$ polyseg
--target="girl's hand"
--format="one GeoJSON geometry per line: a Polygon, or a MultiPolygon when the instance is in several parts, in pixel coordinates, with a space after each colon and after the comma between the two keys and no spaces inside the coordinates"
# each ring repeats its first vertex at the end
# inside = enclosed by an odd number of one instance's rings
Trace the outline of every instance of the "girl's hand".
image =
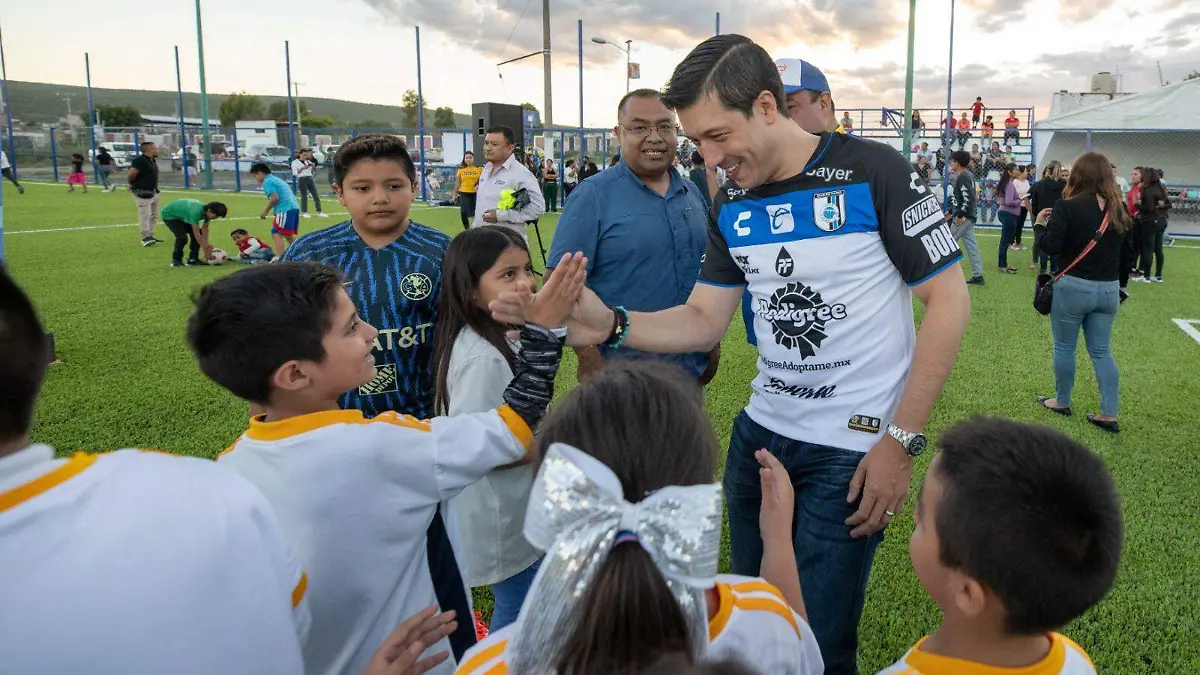
{"type": "Polygon", "coordinates": [[[385,640],[373,656],[363,675],[417,675],[427,672],[446,660],[449,656],[449,651],[442,651],[426,659],[418,661],[420,656],[428,646],[436,643],[456,630],[455,611],[437,613],[437,606],[433,605],[404,621],[385,640]]]}
{"type": "Polygon", "coordinates": [[[794,490],[788,472],[768,450],[762,449],[755,452],[755,457],[760,465],[760,477],[762,496],[760,511],[760,531],[764,540],[771,538],[778,541],[790,542],[792,538],[794,513],[794,490]]]}
{"type": "Polygon", "coordinates": [[[1048,220],[1052,212],[1052,208],[1043,208],[1038,214],[1035,222],[1041,224],[1045,224],[1048,220]]]}
{"type": "Polygon", "coordinates": [[[562,327],[573,310],[585,286],[587,273],[586,268],[587,260],[581,252],[567,254],[559,261],[550,277],[539,292],[534,295],[527,284],[518,284],[518,292],[523,316],[529,321],[551,328],[562,327]]]}

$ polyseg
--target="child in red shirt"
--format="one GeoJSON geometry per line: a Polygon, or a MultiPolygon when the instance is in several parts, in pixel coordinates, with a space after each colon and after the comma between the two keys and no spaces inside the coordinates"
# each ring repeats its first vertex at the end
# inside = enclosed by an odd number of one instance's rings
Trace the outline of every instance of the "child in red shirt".
{"type": "Polygon", "coordinates": [[[231,232],[231,236],[239,250],[239,256],[230,259],[239,262],[252,263],[269,262],[274,256],[272,249],[256,237],[250,236],[245,229],[236,229],[231,232]]]}
{"type": "Polygon", "coordinates": [[[978,125],[980,121],[985,105],[982,101],[982,97],[978,97],[972,107],[972,120],[973,124],[978,125]]]}

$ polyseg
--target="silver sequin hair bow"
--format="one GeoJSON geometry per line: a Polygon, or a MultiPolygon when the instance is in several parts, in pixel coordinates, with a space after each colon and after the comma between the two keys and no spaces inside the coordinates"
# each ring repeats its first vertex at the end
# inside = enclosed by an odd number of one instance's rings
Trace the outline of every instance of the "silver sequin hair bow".
{"type": "Polygon", "coordinates": [[[654,491],[634,504],[626,501],[619,478],[600,461],[569,445],[558,443],[550,446],[534,483],[523,529],[529,543],[547,552],[520,612],[519,625],[510,645],[512,672],[527,675],[551,674],[560,656],[559,650],[580,622],[574,611],[605,561],[619,533],[630,532],[660,570],[688,620],[694,656],[703,658],[708,644],[706,589],[713,587],[718,564],[722,517],[722,495],[720,483],[684,487],[673,486],[654,491]]]}

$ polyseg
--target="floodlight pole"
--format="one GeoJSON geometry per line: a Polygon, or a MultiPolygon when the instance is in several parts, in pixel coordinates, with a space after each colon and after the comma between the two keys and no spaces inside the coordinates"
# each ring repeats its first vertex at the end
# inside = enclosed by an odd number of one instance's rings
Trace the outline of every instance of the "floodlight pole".
{"type": "Polygon", "coordinates": [[[211,148],[211,132],[209,124],[209,116],[206,85],[203,36],[201,12],[201,0],[195,0],[196,26],[199,69],[200,105],[200,123],[202,128],[205,184],[205,189],[213,189],[213,178],[211,148]]]}
{"type": "Polygon", "coordinates": [[[906,158],[910,157],[913,130],[911,122],[913,114],[914,60],[915,28],[916,0],[910,0],[908,30],[907,57],[905,94],[905,116],[902,136],[903,140],[903,151],[906,158]]]}

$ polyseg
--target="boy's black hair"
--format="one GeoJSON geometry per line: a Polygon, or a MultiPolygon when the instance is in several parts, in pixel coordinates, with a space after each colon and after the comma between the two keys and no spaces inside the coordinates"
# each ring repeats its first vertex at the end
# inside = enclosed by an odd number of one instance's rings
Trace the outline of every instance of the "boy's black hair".
{"type": "Polygon", "coordinates": [[[268,163],[259,161],[252,163],[249,172],[251,174],[261,173],[262,174],[271,174],[272,172],[268,163]]]}
{"type": "Polygon", "coordinates": [[[226,205],[220,202],[211,202],[205,205],[205,210],[214,214],[218,218],[223,218],[227,216],[228,211],[226,205]]]}
{"type": "Polygon", "coordinates": [[[0,384],[0,441],[9,441],[26,436],[32,424],[33,412],[49,361],[47,337],[29,298],[8,274],[4,266],[0,264],[0,384]]]}
{"type": "Polygon", "coordinates": [[[960,166],[965,168],[970,166],[971,161],[971,157],[969,153],[963,150],[958,150],[950,153],[950,161],[957,163],[960,166]]]}
{"type": "Polygon", "coordinates": [[[496,125],[489,128],[487,128],[485,134],[493,134],[495,133],[502,134],[508,144],[515,145],[515,135],[512,128],[504,125],[496,125]]]}
{"type": "Polygon", "coordinates": [[[355,137],[341,146],[334,160],[333,166],[335,183],[340,186],[353,165],[362,160],[391,160],[399,163],[412,184],[417,186],[417,169],[403,139],[389,134],[367,134],[355,137]]]}
{"type": "Polygon", "coordinates": [[[976,417],[947,429],[939,440],[941,451],[934,469],[944,488],[935,523],[940,544],[940,561],[978,580],[1000,599],[1006,611],[1006,630],[1013,635],[1035,635],[1057,630],[1101,600],[1113,585],[1121,556],[1123,528],[1119,497],[1104,462],[1080,443],[1049,427],[1028,425],[1000,418],[976,417]]]}
{"type": "Polygon", "coordinates": [[[143,153],[148,147],[156,145],[151,141],[144,141],[139,144],[139,148],[143,153]]]}
{"type": "Polygon", "coordinates": [[[187,325],[187,340],[204,374],[242,399],[263,405],[269,401],[273,373],[285,363],[294,360],[322,361],[325,356],[322,339],[330,329],[337,290],[342,286],[343,278],[339,271],[311,262],[288,262],[252,267],[219,279],[201,289],[192,299],[196,308],[187,325]]]}
{"type": "Polygon", "coordinates": [[[250,236],[246,229],[238,228],[230,232],[231,237],[237,235],[250,236]]]}
{"type": "Polygon", "coordinates": [[[676,67],[661,96],[661,100],[669,109],[676,110],[693,105],[706,95],[713,94],[725,108],[738,111],[749,118],[755,101],[764,90],[775,97],[777,110],[786,118],[787,112],[784,87],[777,66],[766,51],[747,37],[735,34],[724,34],[709,38],[694,48],[676,67]]]}

